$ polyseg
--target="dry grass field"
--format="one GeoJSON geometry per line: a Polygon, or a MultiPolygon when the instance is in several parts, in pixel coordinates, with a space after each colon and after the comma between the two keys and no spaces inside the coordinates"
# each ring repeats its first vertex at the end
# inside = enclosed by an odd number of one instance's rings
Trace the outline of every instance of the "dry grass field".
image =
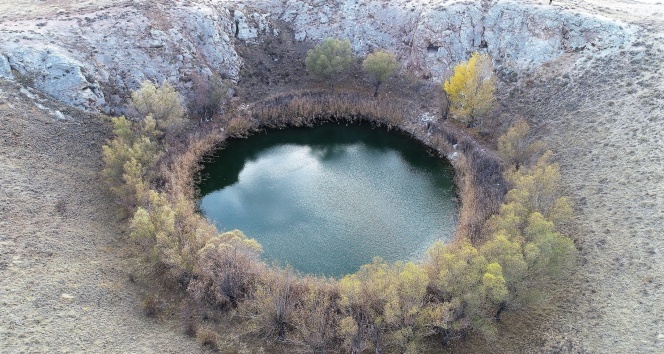
{"type": "MultiPolygon", "coordinates": [[[[554,0],[554,6],[577,9],[639,25],[645,29],[635,45],[607,58],[587,57],[573,64],[564,56],[519,81],[518,85],[501,93],[502,111],[509,116],[525,116],[534,122],[535,129],[554,151],[578,216],[574,234],[582,251],[579,266],[573,278],[558,285],[561,300],[528,317],[506,316],[505,322],[518,324],[495,343],[474,343],[486,352],[540,352],[547,348],[553,352],[628,353],[664,353],[664,139],[664,5],[653,1],[554,0]]],[[[202,350],[194,339],[185,336],[175,320],[152,320],[143,314],[140,307],[144,286],[132,282],[130,275],[141,270],[126,244],[124,221],[115,216],[111,197],[106,192],[100,177],[101,147],[110,131],[101,117],[84,114],[18,89],[17,85],[0,81],[0,352],[159,352],[190,353],[202,350]]],[[[48,17],[59,11],[92,11],[101,6],[118,6],[115,1],[32,0],[0,0],[0,22],[20,18],[48,17]]],[[[457,351],[474,352],[473,347],[462,347],[457,351]]],[[[168,309],[174,319],[178,311],[168,309]]]]}

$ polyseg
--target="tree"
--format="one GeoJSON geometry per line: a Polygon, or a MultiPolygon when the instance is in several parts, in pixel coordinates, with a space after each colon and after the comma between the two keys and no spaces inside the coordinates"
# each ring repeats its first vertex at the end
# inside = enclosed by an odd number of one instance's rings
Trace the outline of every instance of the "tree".
{"type": "Polygon", "coordinates": [[[528,135],[530,127],[524,119],[520,119],[511,126],[506,133],[500,136],[498,140],[498,155],[509,165],[513,166],[517,170],[523,165],[527,165],[531,158],[541,153],[543,149],[543,143],[538,141],[533,141],[528,135]]]}
{"type": "Polygon", "coordinates": [[[458,64],[454,69],[454,73],[448,80],[444,82],[443,87],[449,97],[450,103],[450,113],[458,120],[470,126],[477,124],[481,125],[483,117],[489,113],[495,101],[494,90],[495,92],[495,77],[493,70],[491,59],[488,55],[476,53],[473,53],[470,59],[466,62],[458,64]]]}
{"type": "Polygon", "coordinates": [[[353,55],[350,42],[348,39],[341,40],[333,38],[326,38],[321,44],[308,51],[305,62],[307,72],[329,82],[331,93],[334,89],[334,82],[338,79],[339,75],[347,69],[353,60],[353,55]]]}
{"type": "Polygon", "coordinates": [[[428,281],[426,270],[410,262],[406,263],[399,262],[389,265],[377,257],[371,264],[363,265],[357,273],[345,277],[339,282],[340,306],[342,312],[345,316],[340,321],[340,334],[347,348],[354,353],[359,353],[368,348],[373,348],[378,354],[386,348],[399,348],[402,353],[415,334],[416,326],[421,322],[419,318],[420,312],[424,304],[428,281]]]}
{"type": "Polygon", "coordinates": [[[182,103],[182,98],[168,82],[164,82],[161,86],[157,86],[148,81],[144,81],[138,90],[131,93],[131,104],[143,118],[150,115],[157,121],[157,127],[164,131],[172,131],[176,130],[184,124],[185,110],[182,103]]]}
{"type": "Polygon", "coordinates": [[[399,69],[399,65],[394,54],[386,52],[385,50],[380,50],[370,54],[369,54],[363,62],[363,69],[373,77],[374,84],[375,86],[374,97],[378,97],[378,92],[380,85],[390,78],[399,69]]]}

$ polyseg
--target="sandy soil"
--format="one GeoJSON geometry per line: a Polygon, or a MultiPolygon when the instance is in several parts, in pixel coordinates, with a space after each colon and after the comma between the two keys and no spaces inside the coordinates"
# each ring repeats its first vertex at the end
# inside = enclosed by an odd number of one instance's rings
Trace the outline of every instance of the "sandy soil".
{"type": "MultiPolygon", "coordinates": [[[[584,58],[572,72],[569,57],[564,57],[521,79],[512,96],[504,94],[505,111],[513,116],[522,115],[536,122],[536,129],[554,150],[578,214],[577,237],[581,252],[580,264],[574,277],[559,288],[564,301],[526,319],[507,317],[506,322],[514,321],[545,334],[535,343],[532,335],[507,331],[503,340],[483,348],[493,352],[536,351],[543,346],[568,352],[613,353],[664,352],[664,154],[664,5],[651,1],[555,0],[553,5],[619,19],[645,28],[636,45],[608,58],[584,58]]],[[[138,267],[123,242],[123,222],[114,216],[112,204],[99,179],[100,148],[108,132],[98,117],[83,115],[47,101],[38,104],[61,110],[64,119],[53,110],[40,108],[11,84],[0,83],[0,312],[0,351],[18,352],[75,351],[100,352],[193,352],[200,349],[194,340],[187,338],[172,320],[151,320],[142,314],[139,304],[144,288],[131,282],[128,275],[138,267]]],[[[0,2],[0,20],[51,15],[61,7],[71,11],[92,9],[112,2],[97,2],[17,0],[0,2]]]]}

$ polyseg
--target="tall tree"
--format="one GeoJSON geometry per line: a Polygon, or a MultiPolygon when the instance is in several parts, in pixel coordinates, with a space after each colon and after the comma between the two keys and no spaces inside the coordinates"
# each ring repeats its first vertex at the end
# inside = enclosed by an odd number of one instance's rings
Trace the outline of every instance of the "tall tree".
{"type": "Polygon", "coordinates": [[[363,69],[372,76],[375,88],[374,97],[378,96],[379,87],[395,73],[398,69],[399,65],[394,54],[386,52],[385,50],[380,50],[370,54],[369,54],[363,62],[363,69]]]}
{"type": "Polygon", "coordinates": [[[350,42],[348,39],[341,40],[333,38],[326,38],[321,44],[310,50],[308,52],[305,62],[307,71],[312,74],[328,82],[330,86],[330,91],[334,91],[334,83],[339,78],[340,74],[348,68],[353,59],[353,55],[350,42]]]}
{"type": "Polygon", "coordinates": [[[470,59],[466,62],[458,64],[454,69],[454,73],[448,80],[444,82],[443,87],[448,95],[451,104],[450,109],[450,113],[458,120],[470,126],[477,124],[481,125],[483,119],[490,111],[495,101],[494,90],[495,92],[495,77],[491,60],[489,56],[485,54],[473,53],[470,59]]]}

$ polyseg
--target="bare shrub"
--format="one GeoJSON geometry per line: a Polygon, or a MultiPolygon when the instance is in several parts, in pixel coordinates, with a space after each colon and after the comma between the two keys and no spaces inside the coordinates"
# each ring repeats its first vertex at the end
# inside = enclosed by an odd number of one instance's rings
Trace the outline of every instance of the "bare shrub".
{"type": "Polygon", "coordinates": [[[252,298],[243,303],[243,307],[242,311],[249,320],[252,331],[266,338],[271,338],[280,341],[286,341],[288,334],[294,329],[294,319],[296,307],[302,295],[304,289],[299,279],[292,269],[288,268],[284,270],[276,269],[264,272],[261,276],[262,280],[258,285],[254,293],[252,298]]]}
{"type": "Polygon", "coordinates": [[[196,333],[196,337],[201,344],[202,345],[209,348],[214,351],[220,350],[219,345],[221,341],[220,336],[213,328],[206,326],[207,327],[202,327],[198,329],[196,333]]]}
{"type": "Polygon", "coordinates": [[[154,294],[146,295],[141,303],[144,314],[149,317],[155,317],[159,315],[165,306],[162,300],[158,296],[154,294]]]}
{"type": "Polygon", "coordinates": [[[296,308],[293,316],[294,336],[294,340],[305,345],[312,353],[324,353],[331,349],[331,347],[337,338],[337,328],[339,324],[338,308],[337,304],[339,297],[337,286],[334,282],[327,280],[308,277],[304,279],[307,289],[302,296],[296,308]]]}
{"type": "Polygon", "coordinates": [[[198,278],[190,286],[188,290],[200,301],[204,301],[222,307],[236,307],[239,301],[245,298],[254,291],[255,284],[261,273],[261,269],[258,265],[258,256],[261,250],[257,242],[252,239],[248,239],[239,229],[216,236],[209,240],[205,246],[199,251],[199,259],[196,271],[198,278]]]}
{"type": "Polygon", "coordinates": [[[245,116],[236,116],[229,120],[226,126],[226,132],[229,136],[234,137],[241,138],[245,138],[249,136],[254,126],[250,119],[245,116]]]}
{"type": "Polygon", "coordinates": [[[201,118],[207,120],[222,112],[223,106],[227,99],[228,92],[231,86],[230,81],[222,79],[219,75],[212,75],[210,76],[197,73],[192,76],[193,88],[192,86],[193,95],[189,105],[190,111],[201,118]]]}

